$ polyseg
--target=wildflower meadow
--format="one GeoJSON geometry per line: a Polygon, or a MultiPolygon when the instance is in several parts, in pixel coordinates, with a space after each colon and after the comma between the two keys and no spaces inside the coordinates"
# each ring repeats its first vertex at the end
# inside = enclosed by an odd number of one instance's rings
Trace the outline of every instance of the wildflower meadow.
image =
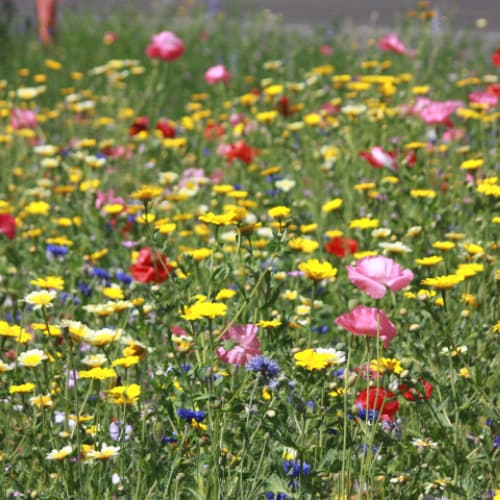
{"type": "Polygon", "coordinates": [[[268,12],[240,22],[194,10],[148,20],[124,11],[104,20],[66,17],[60,27],[59,43],[47,47],[13,32],[3,32],[0,52],[0,491],[4,498],[89,499],[500,499],[498,460],[500,444],[499,400],[500,266],[499,50],[473,36],[435,30],[432,8],[421,2],[393,31],[360,38],[339,28],[302,33],[286,28],[268,12]]]}

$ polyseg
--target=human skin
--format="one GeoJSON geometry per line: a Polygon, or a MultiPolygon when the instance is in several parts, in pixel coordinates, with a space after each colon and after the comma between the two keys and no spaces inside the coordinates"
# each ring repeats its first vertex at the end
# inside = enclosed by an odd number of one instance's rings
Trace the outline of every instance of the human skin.
{"type": "Polygon", "coordinates": [[[54,30],[56,25],[57,13],[57,0],[36,0],[36,6],[38,21],[39,38],[42,44],[47,45],[53,41],[54,37],[54,30]]]}

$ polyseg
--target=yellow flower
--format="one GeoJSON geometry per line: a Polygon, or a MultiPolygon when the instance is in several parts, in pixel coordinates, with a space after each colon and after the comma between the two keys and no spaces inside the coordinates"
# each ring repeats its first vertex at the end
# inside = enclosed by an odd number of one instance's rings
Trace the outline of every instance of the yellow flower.
{"type": "Polygon", "coordinates": [[[460,168],[464,170],[474,170],[479,168],[483,165],[484,161],[485,160],[479,159],[468,159],[470,160],[466,160],[461,163],[460,168]]]}
{"type": "Polygon", "coordinates": [[[33,391],[36,385],[30,382],[29,383],[25,383],[20,385],[11,385],[9,388],[9,394],[22,393],[20,394],[28,393],[33,391]]]}
{"type": "Polygon", "coordinates": [[[278,327],[282,325],[282,322],[279,320],[260,320],[256,325],[263,328],[274,328],[278,327]]]}
{"type": "Polygon", "coordinates": [[[459,265],[455,274],[456,274],[465,278],[471,277],[475,275],[480,272],[484,272],[484,265],[479,263],[467,263],[463,264],[459,264],[459,265]]]}
{"type": "Polygon", "coordinates": [[[126,386],[118,386],[105,392],[110,398],[113,403],[121,405],[131,405],[136,404],[138,400],[141,393],[141,387],[137,384],[133,384],[126,386]]]}
{"type": "Polygon", "coordinates": [[[493,332],[498,333],[500,333],[500,320],[498,321],[494,324],[492,328],[493,332]]]}
{"type": "Polygon", "coordinates": [[[433,243],[432,242],[432,247],[437,249],[439,250],[446,251],[451,249],[455,247],[456,246],[454,242],[448,241],[437,241],[433,243]]]}
{"type": "Polygon", "coordinates": [[[379,227],[379,220],[377,219],[365,218],[362,218],[358,219],[354,219],[350,221],[349,226],[352,229],[374,229],[379,227]]]}
{"type": "Polygon", "coordinates": [[[107,362],[107,358],[105,354],[99,353],[97,354],[91,354],[86,356],[82,359],[82,363],[93,368],[99,367],[106,363],[107,362]]]}
{"type": "Polygon", "coordinates": [[[163,191],[162,187],[151,185],[143,185],[140,189],[132,193],[131,197],[143,201],[148,201],[152,199],[161,195],[163,191]]]}
{"type": "Polygon", "coordinates": [[[33,201],[28,204],[25,209],[28,214],[31,215],[48,215],[50,209],[50,205],[47,203],[43,201],[33,201]]]}
{"type": "Polygon", "coordinates": [[[189,321],[193,321],[204,318],[214,319],[217,317],[226,315],[227,308],[226,304],[217,302],[211,302],[201,300],[190,306],[185,306],[180,315],[184,319],[189,321]]]}
{"type": "Polygon", "coordinates": [[[53,401],[50,395],[39,395],[41,396],[37,396],[30,398],[30,403],[38,409],[47,408],[53,407],[53,401]]]}
{"type": "Polygon", "coordinates": [[[274,219],[281,219],[285,218],[290,214],[290,210],[288,207],[284,206],[277,206],[268,210],[268,215],[274,219]]]}
{"type": "Polygon", "coordinates": [[[415,263],[419,265],[428,266],[432,266],[437,264],[443,261],[443,258],[440,256],[430,256],[422,258],[418,259],[415,259],[415,263]]]}
{"type": "Polygon", "coordinates": [[[319,370],[323,369],[329,365],[330,354],[328,354],[315,352],[313,349],[307,349],[302,351],[301,351],[294,354],[294,357],[296,365],[302,367],[306,368],[308,371],[319,370]]]}
{"type": "Polygon", "coordinates": [[[308,125],[313,126],[320,124],[321,120],[321,115],[320,115],[316,113],[307,113],[303,118],[304,123],[308,125]]]}
{"type": "Polygon", "coordinates": [[[120,300],[124,299],[124,294],[123,290],[119,287],[115,286],[110,286],[112,287],[106,287],[102,290],[102,294],[106,297],[113,300],[120,300]]]}
{"type": "Polygon", "coordinates": [[[315,250],[319,248],[319,244],[317,241],[306,238],[295,238],[289,241],[289,246],[294,250],[300,251],[306,253],[311,253],[315,251],[315,250]]]}
{"type": "Polygon", "coordinates": [[[62,460],[68,456],[72,453],[72,447],[71,445],[67,445],[59,450],[54,449],[46,455],[46,459],[49,460],[62,460]]]}
{"type": "Polygon", "coordinates": [[[190,250],[186,252],[185,253],[190,256],[196,261],[200,261],[205,259],[211,256],[213,252],[211,249],[207,248],[198,248],[200,249],[196,249],[190,250]]]}
{"type": "Polygon", "coordinates": [[[431,199],[436,197],[436,192],[432,190],[428,189],[411,189],[410,192],[410,196],[413,198],[429,198],[431,199]]]}
{"type": "Polygon", "coordinates": [[[31,280],[31,284],[38,287],[43,288],[58,290],[63,290],[64,286],[64,279],[59,276],[53,276],[51,275],[44,278],[38,278],[34,280],[31,280]]]}
{"type": "Polygon", "coordinates": [[[49,69],[56,71],[58,71],[62,69],[62,64],[58,61],[51,59],[45,59],[45,66],[49,69]]]}
{"type": "Polygon", "coordinates": [[[439,289],[443,290],[444,289],[448,289],[452,288],[461,282],[464,281],[464,277],[456,274],[451,274],[453,275],[448,275],[440,276],[432,278],[427,278],[421,281],[421,284],[433,287],[439,289]]]}
{"type": "Polygon", "coordinates": [[[342,387],[339,387],[328,393],[329,396],[333,398],[335,398],[343,395],[349,392],[349,391],[342,387]]]}
{"type": "Polygon", "coordinates": [[[33,309],[36,310],[40,309],[43,307],[50,307],[52,306],[51,302],[53,301],[57,294],[57,292],[53,290],[48,291],[44,290],[42,291],[36,291],[32,292],[25,296],[24,300],[25,302],[34,306],[33,309]]]}
{"type": "Polygon", "coordinates": [[[237,222],[236,216],[237,216],[236,212],[231,211],[221,214],[215,214],[212,212],[199,216],[199,221],[219,226],[220,225],[226,225],[233,224],[237,222]]]}
{"type": "Polygon", "coordinates": [[[225,289],[221,289],[215,296],[215,300],[224,300],[231,299],[235,294],[236,296],[236,291],[232,289],[226,288],[225,289]]]}
{"type": "Polygon", "coordinates": [[[317,259],[310,259],[307,261],[302,263],[298,266],[300,270],[304,272],[307,278],[317,281],[325,279],[334,277],[337,273],[337,269],[332,266],[329,262],[325,261],[321,262],[317,259]]]}
{"type": "Polygon", "coordinates": [[[17,361],[18,365],[25,367],[33,368],[39,365],[42,361],[47,359],[48,357],[46,353],[39,349],[32,349],[22,353],[18,356],[17,361]]]}
{"type": "Polygon", "coordinates": [[[111,363],[113,367],[118,366],[126,368],[130,368],[129,367],[137,364],[140,360],[139,356],[126,356],[124,357],[115,359],[112,363],[111,363]]]}
{"type": "Polygon", "coordinates": [[[325,212],[331,212],[337,210],[342,206],[343,202],[344,201],[340,198],[336,198],[334,199],[329,201],[322,205],[322,211],[325,212]]]}
{"type": "Polygon", "coordinates": [[[476,255],[483,254],[485,249],[481,246],[473,243],[468,243],[470,244],[464,244],[463,247],[465,251],[471,255],[476,255]]]}
{"type": "Polygon", "coordinates": [[[394,373],[398,375],[403,372],[403,368],[400,361],[396,359],[392,358],[386,358],[382,357],[384,358],[375,359],[370,362],[370,369],[374,371],[381,373],[389,372],[394,373]]]}
{"type": "Polygon", "coordinates": [[[86,459],[95,459],[103,461],[108,460],[118,455],[120,451],[120,447],[103,444],[100,450],[90,450],[86,455],[86,459]]]}
{"type": "Polygon", "coordinates": [[[119,329],[103,328],[98,330],[94,330],[87,328],[83,337],[83,340],[90,345],[100,347],[107,345],[113,342],[118,340],[121,336],[123,330],[119,329]]]}
{"type": "Polygon", "coordinates": [[[109,378],[116,378],[117,374],[114,369],[110,368],[95,367],[89,370],[82,370],[78,372],[79,378],[91,378],[95,380],[103,380],[109,378]]]}

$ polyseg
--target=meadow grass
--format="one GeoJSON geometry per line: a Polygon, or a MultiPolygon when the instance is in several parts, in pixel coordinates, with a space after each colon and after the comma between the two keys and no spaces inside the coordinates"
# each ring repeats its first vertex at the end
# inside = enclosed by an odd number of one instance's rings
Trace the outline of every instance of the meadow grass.
{"type": "Polygon", "coordinates": [[[43,48],[35,41],[10,33],[0,51],[0,438],[0,489],[6,497],[73,498],[411,498],[498,498],[499,283],[498,70],[480,40],[436,31],[424,7],[401,24],[398,36],[416,53],[383,51],[375,40],[327,28],[308,34],[286,29],[267,13],[241,23],[195,11],[152,21],[124,13],[100,22],[93,18],[65,18],[58,45],[43,48]],[[185,43],[185,53],[175,61],[148,59],[144,53],[153,33],[169,28],[185,43]],[[232,75],[228,83],[206,84],[205,70],[223,63],[232,75]]]}

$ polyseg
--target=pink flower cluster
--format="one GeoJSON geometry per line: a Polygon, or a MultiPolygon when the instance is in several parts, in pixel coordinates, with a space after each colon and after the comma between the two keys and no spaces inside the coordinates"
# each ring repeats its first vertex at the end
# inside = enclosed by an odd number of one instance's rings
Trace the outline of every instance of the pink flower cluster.
{"type": "MultiPolygon", "coordinates": [[[[372,256],[361,259],[353,266],[347,266],[347,270],[350,281],[370,297],[378,299],[384,297],[388,289],[395,292],[407,286],[412,280],[414,276],[411,270],[403,268],[392,259],[382,256],[372,256]]],[[[335,321],[337,325],[356,335],[373,337],[382,339],[385,348],[389,347],[390,343],[397,333],[396,327],[388,318],[383,310],[362,305],[358,305],[349,312],[337,317],[335,321]]]]}

